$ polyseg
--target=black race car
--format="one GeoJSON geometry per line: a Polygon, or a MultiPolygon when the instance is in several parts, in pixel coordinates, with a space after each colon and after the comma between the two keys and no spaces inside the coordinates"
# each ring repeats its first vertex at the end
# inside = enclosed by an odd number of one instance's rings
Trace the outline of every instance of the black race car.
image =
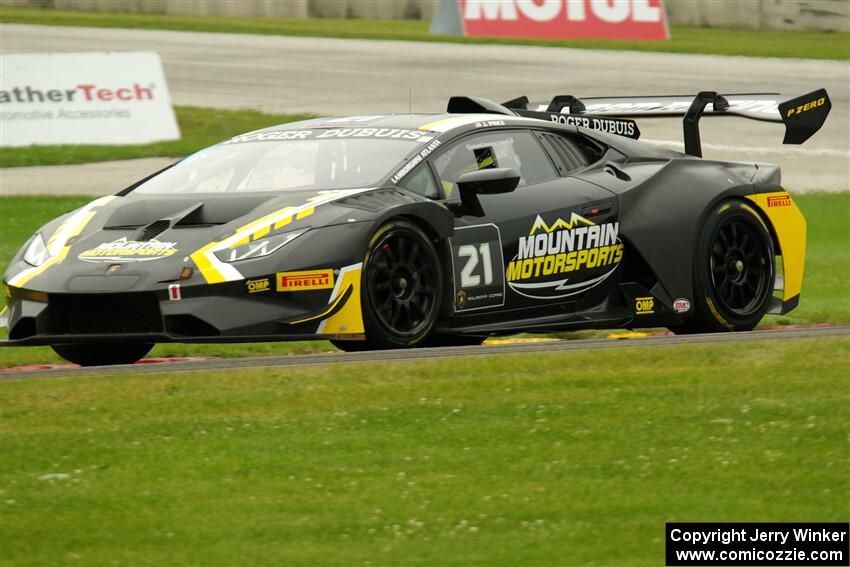
{"type": "Polygon", "coordinates": [[[67,360],[87,366],[138,361],[157,342],[245,342],[327,338],[344,350],[481,343],[489,335],[597,328],[669,327],[677,332],[749,330],[768,312],[784,313],[798,305],[803,271],[806,223],[789,194],[782,189],[777,166],[700,160],[699,117],[736,115],[786,124],[785,143],[801,143],[822,126],[831,104],[822,89],[780,104],[778,95],[751,95],[586,99],[562,95],[544,103],[531,103],[524,97],[501,104],[473,97],[452,97],[445,114],[361,116],[307,120],[248,133],[202,150],[112,196],[98,199],[43,226],[19,251],[4,274],[6,345],[50,345],[67,360]],[[640,133],[633,116],[684,116],[686,154],[635,141],[640,133]]]}

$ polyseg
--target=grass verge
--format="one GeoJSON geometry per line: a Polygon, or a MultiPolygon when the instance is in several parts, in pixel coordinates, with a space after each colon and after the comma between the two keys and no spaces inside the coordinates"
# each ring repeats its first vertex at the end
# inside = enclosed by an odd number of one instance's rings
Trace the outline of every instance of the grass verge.
{"type": "Polygon", "coordinates": [[[0,559],[3,565],[300,565],[657,565],[663,562],[665,521],[847,521],[850,484],[847,438],[850,343],[845,339],[813,340],[651,348],[544,354],[214,373],[101,376],[2,383],[0,479],[0,559]]]}
{"type": "Polygon", "coordinates": [[[615,50],[768,57],[781,57],[846,60],[850,59],[850,34],[790,31],[760,31],[672,26],[670,41],[564,40],[538,40],[436,36],[428,33],[429,22],[414,20],[307,19],[181,16],[154,14],[80,12],[4,7],[0,13],[0,23],[23,23],[27,24],[192,31],[345,38],[526,45],[615,50]]]}
{"type": "MultiPolygon", "coordinates": [[[[850,193],[834,194],[811,194],[794,197],[808,220],[808,243],[805,278],[800,306],[785,316],[766,316],[761,326],[774,325],[825,323],[850,324],[850,223],[850,193]]],[[[90,197],[12,196],[0,198],[0,265],[4,269],[14,254],[32,233],[49,220],[89,202],[90,197]]],[[[208,356],[233,357],[335,351],[328,341],[307,341],[294,343],[221,344],[218,345],[162,344],[156,346],[150,356],[208,356]]],[[[0,368],[28,364],[64,362],[48,347],[12,347],[0,349],[0,368]]],[[[564,335],[587,335],[586,330],[564,335]]]]}
{"type": "Polygon", "coordinates": [[[182,157],[238,134],[278,124],[311,118],[315,115],[279,115],[250,110],[224,110],[198,107],[176,106],[175,112],[181,132],[181,139],[177,140],[138,145],[71,145],[33,146],[17,148],[4,148],[0,154],[0,167],[5,167],[72,164],[151,157],[182,157]]]}

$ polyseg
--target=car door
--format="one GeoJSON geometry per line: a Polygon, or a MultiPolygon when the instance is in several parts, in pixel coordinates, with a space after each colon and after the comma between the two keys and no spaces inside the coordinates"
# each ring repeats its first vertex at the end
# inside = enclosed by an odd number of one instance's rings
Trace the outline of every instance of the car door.
{"type": "Polygon", "coordinates": [[[588,161],[577,144],[559,135],[522,129],[496,129],[460,137],[431,159],[431,166],[440,186],[446,203],[456,216],[455,234],[450,240],[452,259],[455,315],[460,317],[503,313],[515,320],[519,308],[527,318],[551,314],[552,305],[571,304],[578,309],[602,301],[613,280],[608,281],[622,258],[622,245],[618,237],[616,198],[613,193],[601,187],[569,176],[571,170],[586,166],[588,161]],[[476,195],[481,208],[475,212],[461,203],[457,181],[464,173],[487,168],[514,168],[521,176],[517,189],[506,193],[476,195]]]}

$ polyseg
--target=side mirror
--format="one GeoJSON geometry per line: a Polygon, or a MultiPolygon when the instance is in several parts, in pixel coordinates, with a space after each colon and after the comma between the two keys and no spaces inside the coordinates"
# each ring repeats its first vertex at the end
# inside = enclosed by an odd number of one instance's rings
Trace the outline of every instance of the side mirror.
{"type": "Polygon", "coordinates": [[[463,174],[456,182],[461,193],[490,194],[495,194],[511,192],[517,187],[521,178],[519,173],[514,168],[491,168],[476,170],[463,174]]]}
{"type": "Polygon", "coordinates": [[[515,190],[520,180],[520,174],[514,168],[493,168],[473,171],[464,174],[456,181],[460,195],[462,206],[474,216],[485,216],[477,194],[492,194],[507,193],[515,190]]]}

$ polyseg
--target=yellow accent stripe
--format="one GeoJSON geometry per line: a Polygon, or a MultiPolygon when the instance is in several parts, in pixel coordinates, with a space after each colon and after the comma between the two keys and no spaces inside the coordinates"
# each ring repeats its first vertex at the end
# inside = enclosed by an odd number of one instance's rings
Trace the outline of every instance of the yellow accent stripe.
{"type": "Polygon", "coordinates": [[[293,325],[320,319],[325,317],[335,309],[345,295],[345,293],[341,294],[320,314],[296,321],[292,321],[288,324],[293,325]]]}
{"type": "Polygon", "coordinates": [[[62,262],[67,256],[72,245],[67,244],[69,240],[79,235],[85,227],[96,214],[96,210],[116,197],[108,196],[93,201],[79,210],[60,225],[59,229],[49,240],[48,250],[54,255],[40,266],[24,270],[9,280],[9,285],[16,287],[22,287],[32,279],[43,273],[49,268],[62,262]],[[52,250],[61,246],[58,250],[52,250]]]}
{"type": "Polygon", "coordinates": [[[476,123],[477,122],[497,121],[508,122],[522,120],[521,117],[487,114],[470,114],[466,115],[458,115],[442,119],[422,125],[418,129],[422,131],[434,131],[442,133],[457,127],[476,123]]]}
{"type": "Polygon", "coordinates": [[[300,220],[306,217],[311,215],[315,212],[315,208],[310,208],[299,212],[296,216],[296,220],[300,220]]]}
{"type": "Polygon", "coordinates": [[[448,126],[459,121],[457,117],[450,117],[452,118],[443,119],[428,123],[419,127],[419,130],[425,131],[429,131],[437,129],[443,126],[448,126]]]}
{"type": "Polygon", "coordinates": [[[46,244],[49,249],[55,243],[56,239],[62,232],[67,226],[69,221],[74,217],[70,216],[63,221],[54,233],[49,239],[46,244]]]}
{"type": "Polygon", "coordinates": [[[227,281],[223,274],[215,267],[207,256],[207,252],[215,248],[220,243],[215,241],[208,244],[190,255],[190,257],[197,267],[205,279],[208,284],[220,283],[227,281]]]}
{"type": "Polygon", "coordinates": [[[287,207],[274,212],[249,223],[237,229],[236,233],[251,232],[263,228],[266,224],[274,222],[280,215],[292,210],[292,207],[287,207]]]}
{"type": "Polygon", "coordinates": [[[337,283],[332,293],[331,300],[335,300],[344,295],[339,290],[347,290],[350,286],[352,290],[348,299],[340,310],[321,322],[317,330],[317,334],[331,335],[346,334],[361,334],[365,333],[361,303],[361,276],[363,263],[342,268],[337,278],[337,283]]]}
{"type": "Polygon", "coordinates": [[[277,229],[291,222],[293,214],[299,219],[312,215],[315,211],[315,206],[325,204],[346,196],[360,193],[371,189],[357,189],[355,190],[341,190],[324,192],[308,199],[307,203],[298,207],[286,207],[251,222],[237,229],[233,234],[222,240],[211,242],[194,252],[190,256],[206,281],[211,284],[244,279],[242,275],[234,266],[222,262],[213,256],[213,252],[230,248],[242,242],[244,238],[255,239],[268,233],[272,225],[277,229]]]}
{"type": "MultiPolygon", "coordinates": [[[[256,240],[258,232],[264,234],[269,232],[269,223],[273,224],[275,219],[293,209],[292,207],[287,207],[264,216],[243,226],[236,230],[234,236],[243,236],[238,240],[233,242],[229,247],[234,247],[248,243],[252,238],[256,240]]],[[[218,269],[214,266],[207,253],[220,245],[222,241],[213,241],[191,254],[190,257],[196,265],[208,284],[227,282],[227,277],[218,269]]]]}

